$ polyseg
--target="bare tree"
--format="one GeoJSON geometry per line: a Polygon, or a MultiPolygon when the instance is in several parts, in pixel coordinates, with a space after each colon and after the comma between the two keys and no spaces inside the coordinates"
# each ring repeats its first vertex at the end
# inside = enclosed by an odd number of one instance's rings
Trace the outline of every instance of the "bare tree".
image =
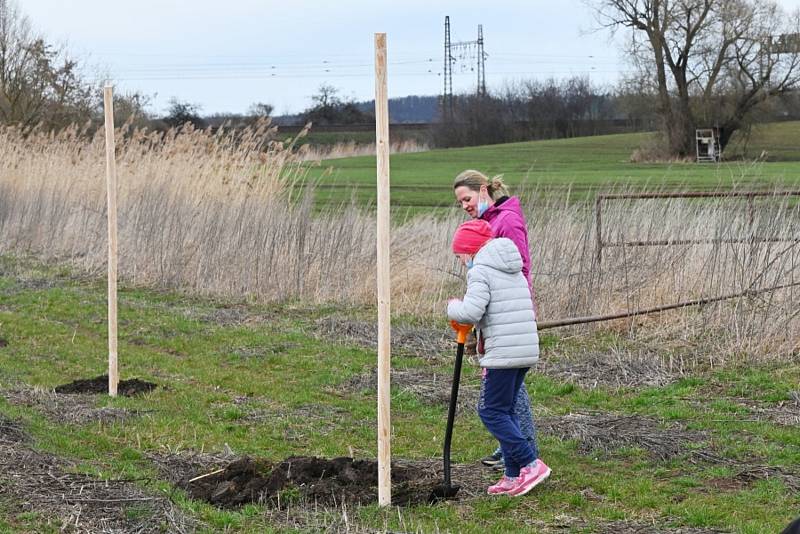
{"type": "Polygon", "coordinates": [[[167,114],[161,119],[171,127],[181,127],[190,122],[195,128],[203,128],[207,125],[200,115],[201,105],[181,100],[176,97],[172,97],[168,102],[167,114]]]}
{"type": "Polygon", "coordinates": [[[657,97],[659,114],[662,118],[670,154],[684,156],[693,153],[693,131],[696,126],[712,124],[722,127],[722,148],[736,130],[744,126],[758,107],[769,99],[797,88],[800,83],[800,49],[777,48],[771,45],[773,37],[800,32],[800,13],[789,16],[772,0],[586,0],[596,10],[598,22],[612,30],[627,28],[631,30],[630,55],[641,76],[648,80],[657,97]]]}
{"type": "Polygon", "coordinates": [[[265,119],[271,117],[274,110],[274,106],[270,104],[262,102],[256,102],[251,105],[248,109],[248,115],[257,118],[265,119]]]}
{"type": "Polygon", "coordinates": [[[64,51],[46,43],[44,39],[34,33],[28,19],[20,13],[14,0],[0,0],[0,123],[20,125],[26,127],[41,123],[49,127],[62,126],[71,122],[88,120],[96,104],[96,90],[84,82],[80,75],[77,62],[67,57],[64,51]]]}

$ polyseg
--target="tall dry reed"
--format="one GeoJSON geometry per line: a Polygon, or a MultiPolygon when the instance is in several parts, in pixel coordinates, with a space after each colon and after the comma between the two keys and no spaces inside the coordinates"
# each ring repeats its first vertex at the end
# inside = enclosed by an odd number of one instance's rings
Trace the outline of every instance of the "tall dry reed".
{"type": "MultiPolygon", "coordinates": [[[[303,191],[305,170],[298,150],[273,141],[274,133],[266,124],[240,132],[209,132],[187,129],[161,134],[120,130],[118,148],[120,275],[130,283],[182,289],[200,294],[355,305],[372,304],[375,299],[375,215],[345,205],[315,211],[311,190],[303,191]]],[[[743,292],[800,280],[797,240],[800,236],[799,206],[786,196],[756,200],[752,221],[744,200],[676,199],[607,201],[603,210],[604,242],[716,240],[709,244],[606,248],[598,266],[593,202],[567,201],[560,194],[539,192],[524,203],[529,218],[532,270],[541,320],[624,311],[704,297],[743,292]],[[744,242],[725,242],[744,237],[744,242]]],[[[0,252],[63,260],[99,276],[106,267],[106,230],[103,138],[87,139],[77,128],[54,135],[35,133],[26,137],[12,129],[0,130],[0,252]]],[[[637,328],[658,343],[700,344],[710,360],[735,355],[786,355],[798,351],[798,288],[792,288],[637,320],[612,322],[611,328],[637,328]]],[[[394,226],[392,236],[393,308],[398,311],[441,316],[446,297],[462,293],[464,273],[448,250],[453,231],[465,215],[455,208],[445,217],[421,216],[394,226]]]]}
{"type": "MultiPolygon", "coordinates": [[[[305,161],[316,161],[345,158],[359,156],[374,156],[376,152],[376,148],[374,143],[358,143],[353,141],[335,143],[330,145],[313,145],[309,144],[303,145],[300,154],[301,159],[305,161]]],[[[390,142],[390,151],[392,154],[424,152],[430,150],[430,146],[412,139],[390,142]]]]}

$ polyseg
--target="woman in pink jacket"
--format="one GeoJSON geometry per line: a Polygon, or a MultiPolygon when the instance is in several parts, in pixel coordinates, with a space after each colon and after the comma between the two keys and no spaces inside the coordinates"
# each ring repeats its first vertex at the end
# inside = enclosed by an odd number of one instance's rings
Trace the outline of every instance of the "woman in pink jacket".
{"type": "MultiPolygon", "coordinates": [[[[530,256],[526,221],[522,213],[520,201],[517,197],[510,196],[500,176],[495,176],[491,180],[477,170],[465,170],[457,176],[454,182],[454,194],[461,207],[474,219],[478,218],[486,220],[491,226],[494,237],[504,237],[513,241],[520,253],[523,263],[522,272],[528,282],[535,314],[536,312],[535,297],[530,275],[530,256]]],[[[540,457],[536,436],[536,430],[532,415],[528,393],[523,382],[516,399],[514,412],[523,435],[528,441],[537,459],[540,457]]],[[[498,447],[493,453],[480,461],[485,465],[503,469],[502,450],[498,447]]]]}

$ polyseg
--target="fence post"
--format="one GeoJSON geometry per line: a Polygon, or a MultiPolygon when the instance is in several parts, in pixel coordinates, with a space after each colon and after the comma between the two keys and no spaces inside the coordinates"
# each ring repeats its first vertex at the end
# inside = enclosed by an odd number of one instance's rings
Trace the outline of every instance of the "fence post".
{"type": "Polygon", "coordinates": [[[391,451],[390,384],[391,351],[390,344],[390,293],[390,197],[389,131],[386,33],[375,33],[375,56],[376,90],[375,105],[376,128],[377,182],[377,279],[378,313],[378,366],[377,371],[378,425],[378,506],[387,506],[391,504],[391,451]]]}
{"type": "Polygon", "coordinates": [[[601,269],[602,261],[602,250],[603,246],[602,235],[602,221],[601,214],[602,198],[603,200],[602,194],[597,194],[595,202],[596,234],[596,261],[598,266],[598,270],[601,269]]]}
{"type": "Polygon", "coordinates": [[[109,384],[109,396],[116,397],[119,378],[118,371],[117,336],[117,185],[115,159],[114,121],[113,112],[113,87],[107,83],[104,88],[104,106],[106,161],[107,196],[108,244],[108,314],[109,384]]]}

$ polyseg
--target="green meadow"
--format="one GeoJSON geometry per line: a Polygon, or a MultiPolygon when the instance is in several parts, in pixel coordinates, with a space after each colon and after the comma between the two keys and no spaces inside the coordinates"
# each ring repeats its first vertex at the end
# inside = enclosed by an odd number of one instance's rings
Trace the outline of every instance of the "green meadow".
{"type": "MultiPolygon", "coordinates": [[[[778,185],[795,186],[800,179],[800,121],[755,126],[747,143],[741,136],[735,137],[727,153],[728,159],[720,164],[674,163],[631,163],[631,156],[636,149],[654,138],[653,134],[625,134],[435,150],[418,153],[396,154],[391,157],[391,193],[393,206],[419,211],[452,206],[451,184],[454,177],[463,170],[473,168],[490,175],[502,174],[513,188],[531,190],[569,189],[580,199],[602,189],[618,187],[681,189],[709,189],[738,187],[763,188],[778,185]]],[[[376,165],[374,156],[364,156],[324,161],[310,169],[309,176],[317,183],[317,205],[339,204],[354,199],[362,204],[373,203],[375,198],[376,165]]]]}

